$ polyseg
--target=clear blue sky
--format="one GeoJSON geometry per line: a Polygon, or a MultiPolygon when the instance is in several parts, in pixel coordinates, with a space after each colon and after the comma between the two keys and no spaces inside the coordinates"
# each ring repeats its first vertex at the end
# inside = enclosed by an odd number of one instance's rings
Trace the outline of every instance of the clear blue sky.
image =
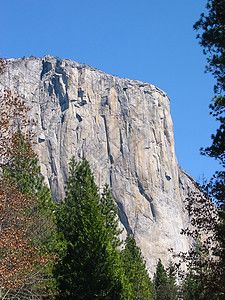
{"type": "Polygon", "coordinates": [[[206,0],[192,0],[186,1],[176,0],[64,0],[9,0],[1,2],[0,35],[0,56],[8,58],[14,57],[33,56],[42,57],[47,54],[63,58],[67,58],[90,65],[110,74],[128,78],[135,79],[154,84],[164,90],[168,95],[171,101],[171,109],[174,126],[175,144],[176,152],[179,164],[190,174],[198,180],[203,175],[209,178],[218,167],[217,163],[211,158],[202,157],[199,151],[200,147],[210,145],[210,135],[215,132],[217,124],[209,114],[208,106],[213,95],[213,88],[214,80],[210,74],[204,74],[204,68],[206,60],[199,45],[192,27],[205,9],[206,0]]]}

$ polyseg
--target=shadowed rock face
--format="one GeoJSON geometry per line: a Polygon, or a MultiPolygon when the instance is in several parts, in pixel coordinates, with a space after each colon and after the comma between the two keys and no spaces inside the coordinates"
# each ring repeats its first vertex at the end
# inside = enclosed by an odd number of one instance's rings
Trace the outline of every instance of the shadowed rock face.
{"type": "Polygon", "coordinates": [[[147,263],[150,273],[154,272],[156,263],[159,257],[165,263],[170,259],[167,249],[172,247],[177,251],[186,251],[189,243],[186,237],[180,235],[180,230],[187,224],[187,219],[184,209],[184,201],[188,194],[193,188],[193,179],[182,170],[178,165],[174,149],[173,127],[170,112],[170,101],[165,93],[153,85],[133,80],[117,78],[87,66],[68,60],[60,60],[47,56],[43,58],[10,59],[5,73],[1,76],[0,85],[9,87],[24,98],[27,104],[31,108],[30,115],[36,122],[37,143],[35,149],[39,157],[42,173],[46,178],[56,202],[64,197],[63,185],[68,173],[68,162],[72,155],[78,158],[85,156],[89,161],[100,189],[106,181],[111,185],[112,195],[118,206],[119,217],[126,230],[134,235],[147,263]]]}

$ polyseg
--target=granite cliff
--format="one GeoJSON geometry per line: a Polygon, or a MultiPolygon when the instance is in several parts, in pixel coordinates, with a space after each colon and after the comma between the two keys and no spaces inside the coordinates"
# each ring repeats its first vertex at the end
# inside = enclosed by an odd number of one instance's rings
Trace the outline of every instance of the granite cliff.
{"type": "Polygon", "coordinates": [[[178,164],[174,149],[173,126],[170,113],[170,101],[166,93],[153,85],[134,80],[124,79],[106,74],[91,67],[68,60],[61,60],[48,56],[42,58],[9,59],[5,74],[0,77],[0,86],[8,87],[25,99],[27,105],[31,108],[30,115],[36,122],[35,128],[37,140],[35,149],[38,154],[41,166],[41,170],[51,188],[53,197],[57,201],[63,198],[64,194],[63,186],[67,177],[68,163],[71,156],[75,155],[78,159],[83,156],[87,158],[95,175],[96,182],[101,188],[105,182],[109,183],[112,191],[112,195],[117,204],[121,223],[127,231],[133,234],[146,260],[150,273],[154,272],[156,263],[159,257],[165,264],[169,259],[168,248],[174,248],[176,252],[188,250],[189,242],[186,237],[180,235],[181,228],[185,227],[188,221],[184,207],[184,201],[193,186],[194,180],[178,164]]]}

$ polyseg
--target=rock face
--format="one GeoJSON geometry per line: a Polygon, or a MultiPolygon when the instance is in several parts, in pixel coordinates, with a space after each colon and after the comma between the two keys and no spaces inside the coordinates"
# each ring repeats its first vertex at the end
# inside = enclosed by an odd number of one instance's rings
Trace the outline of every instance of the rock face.
{"type": "Polygon", "coordinates": [[[95,175],[96,182],[101,188],[105,182],[110,184],[112,195],[118,205],[119,217],[126,231],[133,234],[142,251],[151,275],[155,270],[155,266],[159,257],[165,263],[169,261],[168,248],[173,247],[177,252],[187,250],[189,243],[186,237],[180,235],[180,230],[186,226],[187,218],[184,208],[184,200],[193,186],[193,179],[180,168],[177,162],[174,149],[173,127],[170,112],[170,100],[164,92],[153,85],[134,80],[124,79],[109,75],[90,67],[68,60],[59,60],[46,55],[44,58],[12,59],[8,61],[6,72],[1,76],[0,85],[9,87],[26,100],[27,105],[31,108],[30,115],[36,122],[37,143],[35,149],[39,156],[42,173],[46,177],[54,198],[57,202],[64,197],[63,185],[68,173],[68,161],[73,154],[79,159],[84,155],[88,160],[95,175]]]}

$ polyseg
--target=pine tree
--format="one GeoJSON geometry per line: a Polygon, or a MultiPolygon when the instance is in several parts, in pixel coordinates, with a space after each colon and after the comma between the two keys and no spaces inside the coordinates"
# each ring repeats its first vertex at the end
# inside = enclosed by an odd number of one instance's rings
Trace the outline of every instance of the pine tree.
{"type": "MultiPolygon", "coordinates": [[[[31,147],[29,139],[32,135],[29,129],[25,135],[21,132],[31,123],[26,118],[27,109],[23,100],[8,89],[4,89],[0,94],[0,206],[1,214],[0,231],[1,235],[0,252],[1,262],[0,266],[1,288],[1,296],[8,298],[28,299],[37,297],[47,293],[50,286],[47,282],[51,281],[50,274],[55,257],[50,248],[48,239],[53,235],[49,234],[52,215],[50,191],[44,185],[37,164],[37,159],[31,147]],[[50,210],[46,214],[46,206],[50,210]],[[44,202],[47,206],[42,205],[44,202]]],[[[4,72],[5,63],[0,57],[0,74],[4,72]]]]}
{"type": "Polygon", "coordinates": [[[104,224],[110,237],[111,243],[113,247],[116,247],[121,245],[121,240],[120,242],[119,236],[122,232],[123,231],[119,229],[119,220],[117,214],[117,209],[115,204],[112,198],[111,193],[109,186],[106,183],[103,189],[103,192],[100,198],[100,206],[99,204],[101,215],[104,220],[104,224]]]}
{"type": "Polygon", "coordinates": [[[119,254],[111,242],[113,240],[111,232],[105,226],[105,216],[101,216],[101,211],[99,206],[100,200],[100,196],[87,160],[83,159],[81,162],[77,162],[73,157],[70,162],[69,177],[66,186],[66,196],[64,201],[60,203],[57,213],[57,225],[59,236],[61,235],[61,260],[55,270],[55,276],[57,280],[59,289],[59,299],[65,298],[74,299],[122,299],[123,281],[123,271],[120,265],[119,254]]]}
{"type": "Polygon", "coordinates": [[[220,243],[217,239],[217,230],[220,223],[220,218],[217,212],[217,208],[210,198],[201,190],[201,192],[192,193],[187,200],[186,208],[189,214],[190,224],[192,225],[182,230],[181,233],[191,237],[193,242],[189,250],[185,253],[181,252],[178,256],[180,258],[180,262],[184,262],[187,268],[187,272],[186,276],[183,276],[184,282],[183,288],[184,294],[184,298],[191,299],[224,299],[219,297],[219,295],[223,289],[223,285],[221,285],[221,289],[218,289],[218,282],[221,284],[224,280],[224,276],[221,276],[224,271],[219,257],[220,257],[221,249],[220,243]]]}
{"type": "MultiPolygon", "coordinates": [[[[24,274],[24,277],[28,276],[33,282],[33,284],[29,284],[30,293],[35,294],[52,294],[54,287],[54,281],[52,275],[52,268],[56,259],[54,252],[57,246],[56,243],[56,237],[55,216],[53,212],[56,205],[53,203],[50,190],[44,182],[44,178],[40,173],[40,168],[38,165],[38,159],[31,147],[31,143],[25,138],[21,131],[17,130],[11,137],[11,148],[8,157],[7,164],[2,166],[2,180],[7,182],[18,190],[18,194],[24,195],[25,199],[28,198],[27,206],[24,206],[24,212],[26,216],[24,220],[26,227],[26,236],[32,246],[38,254],[40,258],[44,256],[44,264],[34,258],[33,273],[37,273],[39,275],[34,277],[31,271],[30,275],[24,274]]],[[[20,293],[24,294],[24,289],[20,288],[20,293]]],[[[11,210],[13,214],[13,206],[11,210]]]]}
{"type": "Polygon", "coordinates": [[[176,283],[175,270],[173,264],[170,262],[168,269],[168,275],[161,261],[161,259],[159,259],[154,277],[154,283],[158,300],[175,300],[177,297],[177,290],[176,283]]]}
{"type": "Polygon", "coordinates": [[[225,109],[225,14],[225,0],[206,0],[206,13],[202,13],[199,19],[194,25],[194,29],[198,31],[197,37],[203,49],[203,53],[207,56],[207,61],[206,72],[210,72],[216,80],[214,87],[214,91],[215,95],[210,106],[210,114],[215,117],[219,124],[217,131],[211,136],[212,142],[211,146],[201,150],[201,154],[215,158],[222,165],[222,170],[216,172],[210,182],[201,187],[195,186],[201,191],[190,196],[188,200],[187,208],[191,221],[191,228],[186,228],[182,233],[187,235],[197,242],[200,236],[201,245],[192,248],[188,253],[182,254],[188,267],[188,272],[184,285],[185,295],[186,299],[224,299],[225,295],[225,191],[225,174],[224,170],[225,164],[225,119],[224,115],[225,109]]]}
{"type": "Polygon", "coordinates": [[[19,130],[12,135],[11,152],[7,165],[2,166],[3,177],[8,179],[11,183],[16,186],[21,193],[30,195],[34,200],[29,208],[27,208],[27,212],[35,221],[31,230],[32,239],[36,246],[40,245],[48,250],[54,250],[55,221],[55,217],[53,212],[56,207],[52,200],[51,192],[44,181],[44,177],[41,175],[40,166],[38,166],[38,159],[32,148],[31,144],[25,137],[22,132],[19,130]]]}
{"type": "Polygon", "coordinates": [[[169,294],[172,300],[173,299],[177,299],[178,293],[178,287],[176,283],[176,269],[171,260],[169,264],[169,265],[166,271],[167,271],[168,282],[169,286],[169,294]]]}
{"type": "Polygon", "coordinates": [[[182,285],[182,298],[186,300],[195,300],[204,299],[204,297],[201,297],[200,288],[200,283],[197,279],[196,281],[196,275],[195,277],[193,271],[190,271],[186,274],[185,279],[182,285]]]}
{"type": "Polygon", "coordinates": [[[216,172],[207,187],[207,192],[217,204],[219,208],[219,213],[220,221],[217,226],[215,242],[218,243],[216,248],[213,254],[218,257],[210,267],[211,271],[212,271],[208,280],[207,295],[212,294],[212,296],[219,294],[221,298],[225,298],[225,213],[225,173],[224,169],[225,165],[225,96],[225,15],[225,0],[207,0],[206,6],[207,12],[201,14],[200,19],[194,24],[194,29],[198,31],[197,39],[198,38],[203,49],[203,53],[207,56],[207,62],[206,71],[211,73],[216,80],[216,84],[214,86],[215,95],[212,103],[210,106],[211,111],[210,114],[215,117],[219,124],[219,126],[215,134],[211,135],[212,141],[212,145],[204,149],[201,149],[201,154],[212,157],[218,161],[222,167],[221,170],[216,172]]]}
{"type": "Polygon", "coordinates": [[[168,280],[166,272],[163,265],[161,261],[161,259],[160,258],[157,264],[156,272],[154,276],[154,282],[157,295],[157,299],[163,300],[166,299],[170,299],[166,297],[169,295],[167,293],[168,284],[168,280]]]}
{"type": "Polygon", "coordinates": [[[125,242],[125,249],[122,251],[121,256],[127,279],[129,283],[129,287],[130,291],[129,297],[126,299],[155,299],[155,292],[154,287],[149,277],[144,260],[143,259],[140,248],[136,244],[135,239],[129,235],[128,235],[125,242]]]}

